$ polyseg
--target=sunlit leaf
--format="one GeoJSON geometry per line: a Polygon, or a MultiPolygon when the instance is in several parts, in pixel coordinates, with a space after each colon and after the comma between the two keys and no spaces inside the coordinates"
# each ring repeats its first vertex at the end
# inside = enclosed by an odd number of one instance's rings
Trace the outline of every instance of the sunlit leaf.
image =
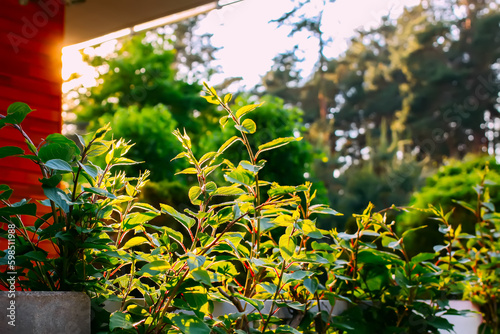
{"type": "Polygon", "coordinates": [[[161,203],[163,204],[160,204],[162,211],[168,214],[188,228],[190,228],[195,224],[195,220],[192,218],[180,213],[172,207],[166,204],[161,203]]]}
{"type": "Polygon", "coordinates": [[[286,235],[282,235],[279,240],[279,247],[280,253],[284,260],[288,262],[293,256],[295,251],[296,245],[294,241],[290,236],[286,235]]]}
{"type": "Polygon", "coordinates": [[[125,329],[130,329],[134,328],[133,326],[133,322],[132,317],[130,314],[121,312],[115,312],[111,314],[109,322],[109,326],[111,331],[118,328],[125,329]]]}
{"type": "Polygon", "coordinates": [[[255,104],[247,105],[242,107],[237,110],[235,115],[238,120],[239,120],[244,116],[250,112],[261,106],[264,102],[259,104],[255,104]]]}
{"type": "Polygon", "coordinates": [[[122,250],[126,249],[140,245],[144,244],[148,244],[149,246],[149,241],[145,237],[139,236],[135,237],[134,237],[127,241],[123,247],[121,247],[122,250]]]}
{"type": "Polygon", "coordinates": [[[255,133],[257,128],[255,123],[253,120],[249,119],[245,119],[241,124],[242,125],[235,125],[235,128],[244,133],[251,134],[255,133]]]}
{"type": "Polygon", "coordinates": [[[175,326],[178,327],[181,332],[185,334],[210,334],[211,330],[202,320],[192,315],[187,315],[181,312],[176,314],[172,313],[168,315],[168,316],[175,326]]]}
{"type": "Polygon", "coordinates": [[[283,138],[278,138],[271,141],[258,147],[259,151],[258,151],[257,155],[265,151],[271,150],[288,144],[295,141],[299,141],[303,138],[301,137],[296,138],[294,137],[287,137],[283,138]]]}

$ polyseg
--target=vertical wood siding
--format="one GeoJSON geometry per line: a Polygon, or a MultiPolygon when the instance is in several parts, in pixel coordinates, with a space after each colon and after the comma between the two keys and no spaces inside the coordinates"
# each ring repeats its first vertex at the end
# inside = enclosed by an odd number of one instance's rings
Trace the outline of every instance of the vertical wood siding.
{"type": "MultiPolygon", "coordinates": [[[[5,114],[8,106],[12,103],[18,101],[27,103],[34,111],[29,114],[23,125],[24,130],[29,134],[36,145],[49,134],[61,131],[61,49],[63,36],[64,12],[64,6],[61,0],[42,0],[32,1],[29,5],[23,6],[19,4],[19,0],[1,0],[0,5],[0,112],[5,114]]],[[[7,184],[14,189],[13,201],[23,198],[42,199],[43,195],[37,179],[41,177],[39,168],[28,160],[17,158],[0,159],[0,184],[7,184]]],[[[22,144],[24,139],[18,132],[11,129],[2,128],[0,132],[0,147],[22,144]]]]}

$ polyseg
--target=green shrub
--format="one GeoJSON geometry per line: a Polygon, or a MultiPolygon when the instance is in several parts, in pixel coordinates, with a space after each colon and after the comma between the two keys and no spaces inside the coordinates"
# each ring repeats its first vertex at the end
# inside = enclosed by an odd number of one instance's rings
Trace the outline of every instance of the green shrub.
{"type": "MultiPolygon", "coordinates": [[[[231,95],[219,97],[213,88],[206,86],[208,101],[221,107],[227,114],[219,122],[237,130],[218,150],[197,154],[193,149],[197,144],[183,131],[175,130],[174,134],[184,149],[174,158],[183,160],[190,166],[181,172],[198,181],[186,192],[192,207],[184,209],[161,203],[160,209],[138,201],[139,192],[145,188],[149,171],[134,177],[126,176],[120,168],[136,162],[126,157],[132,146],[122,140],[104,140],[109,127],[102,128],[87,141],[79,137],[81,148],[60,134],[49,135],[38,150],[19,124],[31,110],[26,104],[14,103],[0,120],[0,127],[9,126],[18,129],[27,141],[29,154],[19,147],[0,148],[0,157],[15,156],[32,160],[41,167],[41,185],[47,197],[42,203],[50,207],[50,212],[39,218],[35,203],[25,201],[10,203],[11,188],[0,185],[0,222],[8,225],[0,234],[3,239],[15,239],[15,263],[11,264],[10,249],[4,250],[1,261],[0,284],[9,289],[9,270],[20,273],[16,284],[23,289],[86,291],[91,297],[96,316],[92,330],[99,333],[177,333],[192,334],[229,333],[438,333],[440,329],[451,330],[452,326],[443,316],[449,314],[461,314],[448,307],[447,298],[451,286],[444,283],[451,277],[471,278],[470,288],[480,287],[477,275],[470,275],[461,261],[454,267],[443,265],[449,256],[443,248],[411,257],[405,241],[421,227],[397,233],[388,217],[389,209],[375,213],[371,204],[361,215],[354,215],[356,230],[352,233],[321,230],[315,224],[319,215],[340,215],[324,204],[314,204],[316,193],[309,182],[299,185],[280,185],[272,179],[262,179],[261,172],[268,163],[262,158],[274,150],[287,148],[301,139],[293,136],[270,139],[261,145],[252,142],[258,127],[251,117],[260,104],[243,105],[234,110],[230,107],[231,95]],[[233,306],[234,312],[216,317],[213,313],[215,303],[226,303],[233,306]],[[225,156],[230,147],[237,147],[247,155],[244,159],[225,156]],[[161,225],[154,219],[162,214],[170,216],[178,225],[161,225]],[[50,257],[40,244],[48,241],[57,251],[56,257],[50,257]],[[288,320],[278,317],[277,310],[286,308],[293,311],[293,318],[288,320]],[[339,315],[330,310],[342,301],[347,303],[348,309],[339,315]],[[25,215],[38,217],[34,227],[24,224],[25,215]],[[59,189],[63,174],[70,180],[69,188],[59,189]],[[100,166],[91,161],[98,155],[106,156],[100,166]],[[116,309],[109,312],[102,305],[117,302],[116,309]],[[216,169],[223,174],[224,180],[214,179],[216,169]]],[[[485,254],[480,261],[493,265],[485,269],[489,276],[495,277],[497,264],[485,254]]],[[[475,244],[471,243],[471,251],[464,253],[464,260],[472,261],[475,244]]],[[[173,181],[165,186],[182,191],[173,181]]],[[[484,203],[488,202],[488,196],[479,195],[484,203]]],[[[454,288],[465,286],[461,280],[454,288]]],[[[155,193],[165,189],[152,188],[155,193]]],[[[496,222],[494,213],[489,219],[496,222]]]]}
{"type": "MultiPolygon", "coordinates": [[[[433,246],[442,242],[442,236],[438,229],[438,222],[432,218],[432,214],[426,210],[430,205],[441,208],[446,212],[456,208],[450,217],[450,223],[456,227],[459,223],[465,232],[473,234],[476,219],[472,213],[461,207],[456,205],[455,201],[461,201],[469,203],[473,206],[477,205],[478,197],[475,188],[481,181],[481,174],[485,166],[489,166],[488,180],[496,184],[500,183],[500,166],[494,157],[484,156],[480,157],[468,156],[462,161],[450,161],[439,169],[435,174],[427,178],[425,186],[413,195],[410,203],[412,207],[424,210],[411,210],[398,217],[398,233],[419,226],[428,226],[428,229],[417,231],[408,241],[409,254],[415,254],[419,252],[428,252],[432,251],[433,246]]],[[[496,205],[500,205],[500,193],[498,187],[492,187],[490,191],[492,202],[496,205]]]]}

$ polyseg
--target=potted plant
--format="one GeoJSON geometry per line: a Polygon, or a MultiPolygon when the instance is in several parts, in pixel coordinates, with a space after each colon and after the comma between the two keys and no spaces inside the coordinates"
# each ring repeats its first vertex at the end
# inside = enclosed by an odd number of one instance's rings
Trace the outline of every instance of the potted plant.
{"type": "MultiPolygon", "coordinates": [[[[0,275],[0,283],[7,292],[2,295],[2,302],[15,311],[5,309],[14,321],[1,329],[34,330],[43,330],[55,332],[67,332],[67,328],[81,327],[82,333],[90,333],[90,302],[84,292],[91,296],[102,292],[108,269],[115,269],[116,261],[102,252],[115,250],[128,232],[127,225],[137,213],[130,212],[137,209],[151,218],[160,215],[153,207],[134,202],[140,190],[147,180],[148,171],[135,178],[127,178],[124,173],[114,171],[116,166],[136,163],[124,157],[130,146],[122,140],[105,140],[104,136],[110,129],[105,126],[87,140],[78,135],[80,147],[61,134],[51,134],[37,146],[23,130],[21,124],[31,110],[25,103],[14,103],[7,109],[7,115],[0,115],[0,127],[12,127],[18,130],[24,138],[29,152],[20,147],[9,146],[0,148],[0,158],[12,156],[26,159],[40,167],[40,184],[47,199],[36,204],[24,199],[16,203],[9,202],[13,190],[6,185],[0,185],[0,221],[7,228],[0,230],[0,237],[6,242],[1,262],[3,269],[0,275]],[[67,323],[51,322],[54,327],[40,319],[50,318],[55,307],[62,310],[75,310],[76,313],[62,314],[67,323]],[[92,163],[90,159],[106,153],[105,163],[103,169],[92,163]],[[74,300],[73,308],[66,305],[69,300],[74,300]],[[77,327],[74,323],[75,319],[81,319],[77,327]],[[25,294],[14,290],[31,291],[25,294]],[[31,225],[25,222],[31,218],[31,225]],[[14,328],[16,315],[18,322],[14,328]],[[33,293],[44,291],[51,293],[33,293]],[[43,307],[31,307],[36,304],[43,307]]],[[[95,310],[97,302],[93,298],[95,310]]]]}

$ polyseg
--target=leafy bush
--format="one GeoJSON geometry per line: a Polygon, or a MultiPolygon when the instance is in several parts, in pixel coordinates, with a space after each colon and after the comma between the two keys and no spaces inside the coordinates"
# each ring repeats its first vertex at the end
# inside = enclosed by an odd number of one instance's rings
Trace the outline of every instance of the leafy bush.
{"type": "MultiPolygon", "coordinates": [[[[468,210],[456,205],[456,201],[466,202],[473,206],[477,206],[478,198],[475,188],[481,181],[481,174],[485,166],[489,166],[488,180],[495,183],[500,183],[500,166],[494,157],[476,157],[470,156],[462,161],[451,160],[447,165],[443,166],[433,175],[427,178],[425,186],[419,191],[414,194],[410,202],[410,206],[424,210],[411,210],[398,217],[398,231],[403,231],[407,229],[427,225],[428,229],[417,231],[408,241],[409,254],[415,254],[421,251],[426,252],[432,251],[433,246],[442,242],[442,236],[438,229],[437,221],[432,218],[432,213],[426,210],[430,205],[442,208],[445,213],[455,208],[448,221],[456,228],[460,223],[465,233],[473,233],[476,217],[468,210]]],[[[497,187],[493,187],[490,193],[492,203],[500,206],[500,193],[497,187]]]]}
{"type": "Polygon", "coordinates": [[[499,183],[491,181],[491,175],[490,168],[486,167],[479,175],[481,180],[474,188],[477,198],[474,204],[458,200],[458,205],[451,210],[447,212],[442,209],[431,206],[429,212],[435,216],[439,223],[439,230],[444,236],[444,245],[434,245],[434,251],[443,253],[438,262],[444,273],[441,279],[441,284],[451,286],[450,292],[457,294],[467,300],[471,300],[480,307],[483,318],[483,322],[479,329],[479,333],[499,333],[500,327],[500,216],[490,194],[493,189],[498,188],[499,183]],[[454,211],[459,205],[475,217],[474,230],[471,234],[465,233],[461,224],[454,226],[451,222],[451,218],[454,211]]]}
{"type": "MultiPolygon", "coordinates": [[[[243,105],[234,110],[230,107],[231,95],[219,97],[213,88],[207,86],[206,100],[220,106],[227,114],[220,122],[237,130],[218,150],[196,155],[193,149],[196,144],[184,131],[175,130],[174,134],[184,150],[175,157],[190,165],[180,173],[196,178],[197,182],[187,193],[193,207],[180,211],[169,204],[160,204],[160,209],[138,201],[137,197],[147,181],[148,172],[130,178],[116,168],[136,163],[126,157],[132,146],[122,140],[103,140],[109,128],[103,127],[87,141],[80,137],[81,149],[60,134],[49,135],[38,150],[19,125],[30,110],[28,106],[17,103],[11,106],[0,124],[18,129],[26,138],[30,154],[17,147],[0,148],[0,157],[13,156],[29,159],[40,165],[43,176],[41,181],[47,200],[41,202],[50,207],[50,212],[40,217],[36,212],[36,204],[25,201],[10,203],[11,188],[0,186],[0,220],[9,227],[0,234],[6,240],[15,239],[15,255],[7,248],[3,253],[0,281],[5,288],[9,289],[8,271],[17,270],[20,279],[15,283],[23,289],[86,291],[91,296],[95,313],[94,332],[123,333],[385,333],[438,333],[440,329],[451,330],[453,326],[442,316],[459,313],[448,306],[446,297],[449,293],[466,286],[469,294],[489,307],[494,299],[484,299],[483,281],[494,286],[499,265],[487,247],[498,247],[498,229],[486,246],[477,235],[467,242],[467,252],[446,253],[445,249],[461,246],[452,242],[432,252],[410,256],[405,241],[421,227],[398,234],[394,229],[394,222],[387,221],[388,211],[374,212],[371,205],[360,215],[355,215],[356,229],[353,234],[318,229],[315,219],[321,215],[340,215],[336,211],[322,204],[314,204],[316,193],[309,182],[299,185],[281,185],[271,179],[263,180],[261,173],[268,163],[261,158],[267,153],[298,142],[300,137],[280,137],[256,146],[251,140],[258,128],[252,117],[259,104],[243,105]],[[230,147],[237,146],[248,155],[243,160],[230,161],[226,155],[230,147]],[[156,224],[154,219],[163,214],[173,217],[181,229],[156,224]],[[214,315],[215,304],[230,304],[234,310],[222,315],[214,315]],[[49,242],[58,252],[53,258],[40,246],[43,241],[49,242]],[[102,168],[90,161],[95,155],[105,155],[102,168]],[[25,215],[38,217],[35,226],[28,226],[23,220],[25,215]],[[333,312],[333,306],[347,303],[347,310],[339,314],[333,312]],[[63,174],[70,178],[69,188],[59,189],[63,174]],[[291,310],[291,318],[279,316],[281,308],[291,310]],[[446,284],[448,277],[460,277],[459,284],[446,284]],[[224,174],[224,181],[213,179],[216,169],[224,174]],[[457,257],[457,261],[443,266],[450,254],[457,257]],[[478,270],[472,276],[466,266],[475,266],[478,270]]],[[[483,204],[490,216],[483,215],[486,224],[478,224],[482,238],[496,225],[497,217],[490,204],[483,204]]],[[[489,203],[487,193],[481,193],[483,203],[489,203]]]]}

